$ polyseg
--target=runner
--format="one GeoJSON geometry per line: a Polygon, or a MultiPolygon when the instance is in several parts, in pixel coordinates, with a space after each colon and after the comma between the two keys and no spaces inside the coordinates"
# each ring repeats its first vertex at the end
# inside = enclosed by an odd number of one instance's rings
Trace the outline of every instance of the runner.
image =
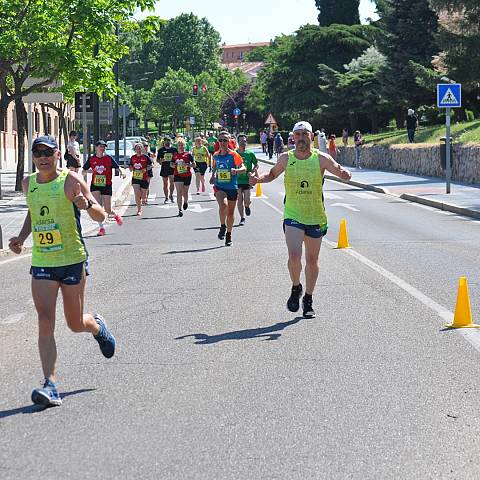
{"type": "MultiPolygon", "coordinates": [[[[96,154],[87,160],[83,167],[85,173],[90,170],[92,174],[90,189],[96,201],[104,207],[109,216],[112,216],[120,227],[123,223],[123,219],[112,209],[112,171],[115,170],[116,174],[121,176],[121,178],[125,178],[125,175],[116,161],[110,156],[105,154],[107,143],[100,139],[96,144],[96,154]]],[[[104,236],[106,233],[104,221],[99,222],[99,229],[98,236],[104,236]]]]}
{"type": "Polygon", "coordinates": [[[22,186],[26,196],[29,209],[19,236],[9,239],[9,247],[14,253],[19,254],[26,239],[33,231],[32,265],[31,269],[32,281],[31,286],[33,298],[38,317],[38,344],[44,379],[43,387],[33,390],[31,397],[33,403],[48,407],[61,405],[62,399],[57,389],[55,376],[57,352],[54,334],[57,298],[59,290],[62,294],[65,318],[68,326],[73,332],[90,332],[99,344],[102,354],[107,358],[113,357],[115,350],[115,339],[100,315],[83,314],[85,284],[87,272],[87,253],[82,238],[80,222],[80,210],[86,210],[93,221],[104,222],[107,213],[96,201],[81,176],[77,173],[56,169],[61,153],[54,137],[42,136],[34,140],[32,147],[33,159],[37,172],[23,180],[22,186]]]}
{"type": "Polygon", "coordinates": [[[141,216],[143,212],[142,206],[145,202],[149,186],[148,178],[148,170],[152,170],[152,161],[144,153],[144,148],[142,143],[137,143],[134,148],[136,153],[131,158],[129,167],[132,172],[132,184],[134,191],[137,208],[137,215],[141,216]]]}
{"type": "Polygon", "coordinates": [[[154,156],[156,155],[157,151],[157,139],[155,136],[151,136],[149,139],[149,145],[150,153],[154,156]]]}
{"type": "Polygon", "coordinates": [[[201,137],[196,137],[195,141],[195,145],[193,148],[193,155],[196,165],[195,169],[197,194],[198,196],[200,193],[200,185],[201,187],[201,191],[205,193],[205,173],[207,169],[211,162],[209,153],[208,148],[203,145],[201,137]]]}
{"type": "Polygon", "coordinates": [[[251,187],[249,183],[249,174],[258,170],[258,161],[254,153],[250,150],[246,150],[247,142],[247,136],[244,134],[240,134],[237,138],[239,146],[237,151],[242,157],[244,166],[246,167],[246,172],[239,174],[237,179],[238,185],[238,197],[237,206],[240,216],[240,224],[241,226],[245,224],[245,214],[250,217],[251,211],[250,207],[251,203],[251,197],[250,193],[251,187]]]}
{"type": "MultiPolygon", "coordinates": [[[[214,134],[211,130],[207,139],[208,145],[208,151],[212,157],[215,152],[215,148],[217,144],[217,136],[216,138],[214,134]]],[[[209,171],[211,171],[211,165],[210,163],[210,167],[209,171]]]]}
{"type": "Polygon", "coordinates": [[[225,245],[229,246],[233,243],[231,238],[234,221],[234,216],[235,208],[238,196],[237,183],[237,175],[246,171],[242,158],[237,152],[228,148],[231,139],[229,132],[224,131],[219,133],[218,140],[220,146],[219,150],[214,154],[212,164],[212,174],[209,182],[214,185],[215,196],[219,206],[220,227],[218,238],[222,240],[225,238],[225,245]]]}
{"type": "Polygon", "coordinates": [[[295,124],[293,131],[295,138],[296,148],[281,155],[276,165],[266,174],[260,176],[256,175],[250,177],[250,184],[271,182],[285,171],[284,181],[286,196],[284,210],[284,226],[285,236],[288,252],[288,267],[293,286],[286,306],[292,313],[299,310],[299,302],[303,288],[300,282],[300,278],[302,267],[302,248],[305,243],[306,267],[305,265],[306,289],[303,299],[303,316],[307,318],[313,318],[315,314],[312,303],[312,297],[319,273],[318,260],[323,236],[326,234],[328,226],[322,198],[322,182],[325,169],[344,180],[351,179],[351,173],[336,162],[328,155],[312,148],[313,135],[311,126],[308,122],[302,121],[295,124]]]}
{"type": "Polygon", "coordinates": [[[151,154],[149,150],[149,146],[148,142],[143,142],[143,152],[146,157],[151,161],[152,167],[152,168],[147,170],[147,177],[148,187],[147,192],[145,198],[143,202],[142,201],[143,205],[147,205],[148,203],[149,191],[151,179],[152,179],[154,174],[153,171],[153,161],[155,157],[151,154]]]}
{"type": "Polygon", "coordinates": [[[191,167],[195,168],[196,166],[194,159],[191,153],[185,151],[185,141],[183,138],[179,138],[177,142],[178,152],[173,155],[172,164],[174,168],[174,179],[177,197],[177,204],[179,212],[178,216],[183,217],[182,206],[182,198],[183,200],[183,210],[187,210],[188,206],[188,193],[192,175],[191,172],[191,167]]]}
{"type": "Polygon", "coordinates": [[[171,139],[167,135],[164,139],[164,145],[159,150],[157,156],[157,161],[161,166],[160,175],[163,181],[163,189],[165,197],[164,203],[167,203],[169,198],[173,204],[173,192],[175,187],[174,182],[174,170],[171,165],[172,160],[174,154],[178,152],[178,150],[171,146],[171,139]]]}

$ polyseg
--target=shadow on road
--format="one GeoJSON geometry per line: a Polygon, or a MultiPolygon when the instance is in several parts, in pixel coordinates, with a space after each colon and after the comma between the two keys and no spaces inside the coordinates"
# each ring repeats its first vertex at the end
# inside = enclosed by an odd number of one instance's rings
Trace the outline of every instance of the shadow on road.
{"type": "MultiPolygon", "coordinates": [[[[6,418],[12,416],[22,414],[32,414],[42,412],[48,408],[38,405],[33,404],[26,406],[8,410],[0,411],[0,419],[6,418]]],[[[60,393],[61,398],[63,399],[69,396],[95,391],[97,389],[80,389],[74,391],[68,392],[64,392],[60,393]]]]}
{"type": "Polygon", "coordinates": [[[178,216],[178,214],[174,215],[168,216],[148,217],[142,217],[141,220],[155,220],[162,219],[177,218],[178,216]]]}
{"type": "Polygon", "coordinates": [[[304,319],[304,317],[296,317],[295,319],[285,322],[280,322],[270,326],[257,328],[234,331],[215,335],[209,335],[201,333],[191,334],[177,337],[176,340],[186,339],[187,338],[192,337],[196,340],[195,344],[202,345],[223,342],[221,341],[238,340],[242,340],[258,338],[262,338],[262,340],[277,340],[281,335],[281,333],[273,333],[282,331],[286,328],[299,322],[299,321],[304,319]]]}
{"type": "Polygon", "coordinates": [[[219,249],[224,247],[222,244],[221,246],[211,247],[198,249],[194,249],[178,251],[171,251],[163,253],[163,255],[179,254],[186,253],[196,253],[214,250],[219,249]]]}

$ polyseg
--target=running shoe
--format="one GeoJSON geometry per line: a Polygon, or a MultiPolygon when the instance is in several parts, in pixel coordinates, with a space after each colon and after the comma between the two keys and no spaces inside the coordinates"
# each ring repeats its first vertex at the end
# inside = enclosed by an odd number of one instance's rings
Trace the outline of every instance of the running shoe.
{"type": "Polygon", "coordinates": [[[245,218],[241,218],[240,222],[239,223],[240,227],[241,226],[245,225],[245,218]]]}
{"type": "Polygon", "coordinates": [[[168,197],[166,197],[164,201],[164,203],[165,205],[168,201],[168,197]]]}
{"type": "Polygon", "coordinates": [[[291,294],[287,302],[287,306],[288,310],[292,312],[296,312],[298,311],[300,307],[300,303],[299,302],[302,292],[302,285],[300,284],[297,286],[292,286],[291,293],[291,294]]]}
{"type": "Polygon", "coordinates": [[[218,235],[218,238],[221,240],[223,240],[225,236],[226,230],[226,225],[221,225],[218,235]]]}
{"type": "Polygon", "coordinates": [[[106,233],[106,231],[104,227],[101,227],[99,230],[98,234],[96,235],[100,236],[104,236],[106,233]]]}
{"type": "Polygon", "coordinates": [[[315,312],[312,305],[313,299],[312,301],[312,296],[310,295],[305,294],[305,295],[302,300],[303,312],[303,316],[306,318],[315,318],[315,312]]]}
{"type": "Polygon", "coordinates": [[[117,214],[114,218],[118,226],[122,226],[123,225],[123,221],[121,217],[117,214]]]}
{"type": "Polygon", "coordinates": [[[178,215],[179,217],[183,217],[183,212],[181,211],[179,211],[178,215]]]}
{"type": "Polygon", "coordinates": [[[200,195],[200,191],[198,188],[196,194],[199,195],[200,195]]]}
{"type": "Polygon", "coordinates": [[[44,384],[42,388],[34,389],[31,395],[31,399],[34,404],[41,405],[48,407],[59,406],[62,404],[62,400],[57,390],[55,383],[47,379],[46,379],[44,384]]]}
{"type": "Polygon", "coordinates": [[[247,216],[250,216],[251,212],[251,211],[250,207],[245,206],[247,207],[245,207],[245,212],[247,216]]]}
{"type": "Polygon", "coordinates": [[[186,210],[188,209],[188,203],[186,202],[184,203],[183,204],[183,209],[186,210]]]}
{"type": "Polygon", "coordinates": [[[115,338],[111,333],[108,328],[102,316],[97,313],[94,318],[100,329],[99,333],[93,336],[99,344],[101,352],[106,358],[110,358],[114,355],[115,351],[116,342],[115,338]]]}
{"type": "Polygon", "coordinates": [[[170,195],[170,198],[169,196],[171,203],[174,203],[173,195],[170,195]]]}
{"type": "Polygon", "coordinates": [[[232,244],[231,232],[227,232],[226,234],[225,241],[225,246],[231,246],[232,244]]]}

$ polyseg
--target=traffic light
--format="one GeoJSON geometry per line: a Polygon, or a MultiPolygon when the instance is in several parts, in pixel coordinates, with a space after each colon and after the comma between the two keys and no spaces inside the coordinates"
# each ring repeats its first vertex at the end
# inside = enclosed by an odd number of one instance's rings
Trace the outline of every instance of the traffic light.
{"type": "MultiPolygon", "coordinates": [[[[76,92],[75,95],[75,110],[76,114],[81,114],[82,112],[83,100],[83,92],[76,92]]],[[[92,93],[87,93],[86,96],[86,112],[90,113],[94,111],[94,94],[92,93]]]]}
{"type": "Polygon", "coordinates": [[[198,84],[193,84],[192,93],[193,96],[198,96],[198,84]]]}
{"type": "Polygon", "coordinates": [[[238,120],[238,115],[234,115],[234,119],[237,120],[238,120]]]}

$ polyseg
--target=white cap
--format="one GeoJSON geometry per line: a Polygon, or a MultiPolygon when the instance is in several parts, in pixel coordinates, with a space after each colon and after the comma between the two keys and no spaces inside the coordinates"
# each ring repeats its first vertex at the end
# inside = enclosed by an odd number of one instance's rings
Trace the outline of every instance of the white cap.
{"type": "Polygon", "coordinates": [[[414,115],[414,110],[410,108],[409,107],[407,114],[408,112],[409,117],[410,116],[414,115]]]}
{"type": "Polygon", "coordinates": [[[300,130],[306,130],[312,133],[313,131],[312,127],[310,123],[305,121],[300,121],[295,124],[292,130],[292,132],[294,132],[300,130]]]}

